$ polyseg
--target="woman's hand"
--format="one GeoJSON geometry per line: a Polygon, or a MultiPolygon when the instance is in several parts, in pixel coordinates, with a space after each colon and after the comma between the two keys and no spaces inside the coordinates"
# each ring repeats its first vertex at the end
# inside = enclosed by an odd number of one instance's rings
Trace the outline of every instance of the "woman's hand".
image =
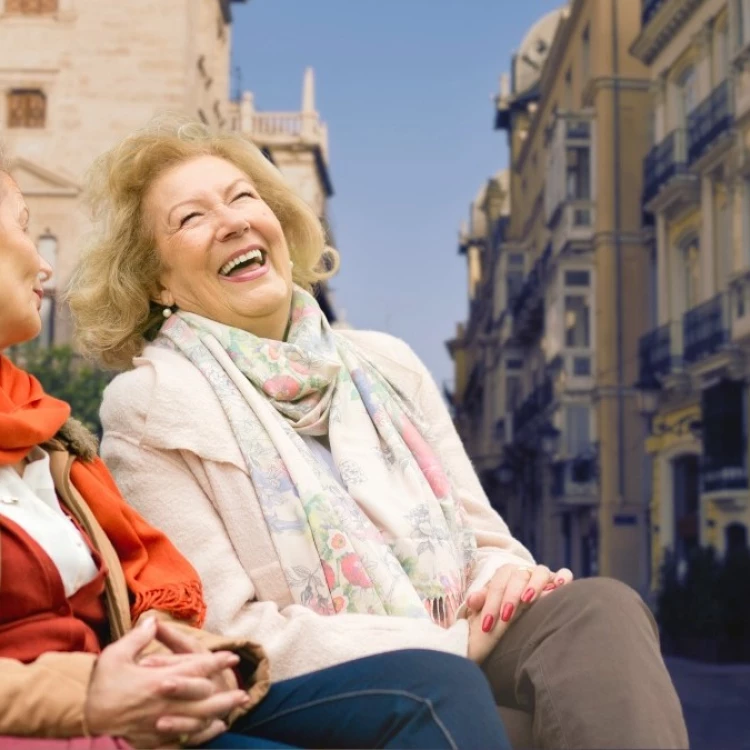
{"type": "Polygon", "coordinates": [[[98,660],[91,679],[85,709],[86,726],[91,734],[121,736],[138,748],[162,747],[169,742],[175,743],[184,734],[196,735],[212,728],[217,734],[226,729],[221,717],[238,707],[247,705],[248,695],[238,690],[217,692],[213,679],[215,675],[238,664],[238,656],[229,652],[201,653],[161,667],[143,666],[137,663],[138,655],[156,637],[157,623],[149,618],[121,639],[104,649],[98,660]],[[174,718],[182,723],[178,726],[164,719],[174,718]]]}
{"type": "Polygon", "coordinates": [[[481,590],[470,595],[467,600],[469,626],[470,630],[469,645],[469,657],[474,661],[481,664],[507,629],[514,618],[518,616],[540,598],[546,596],[573,580],[573,573],[565,567],[554,573],[547,566],[539,565],[526,567],[507,564],[497,570],[490,582],[481,590]]]}
{"type": "MultiPolygon", "coordinates": [[[[203,655],[212,653],[196,639],[165,622],[157,621],[156,639],[171,650],[172,654],[156,654],[145,657],[139,661],[139,665],[151,667],[166,667],[192,660],[199,660],[203,655]]],[[[200,727],[192,732],[185,719],[178,716],[164,716],[160,721],[160,727],[179,733],[182,737],[182,744],[197,746],[205,744],[226,730],[227,726],[223,719],[200,727]]],[[[230,667],[216,672],[210,677],[216,692],[236,691],[238,687],[237,679],[234,672],[230,667]]]]}

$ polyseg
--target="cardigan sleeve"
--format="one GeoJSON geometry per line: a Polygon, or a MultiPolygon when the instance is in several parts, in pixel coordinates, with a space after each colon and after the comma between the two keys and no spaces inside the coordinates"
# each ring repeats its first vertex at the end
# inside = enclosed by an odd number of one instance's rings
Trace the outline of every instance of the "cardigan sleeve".
{"type": "Polygon", "coordinates": [[[65,653],[51,652],[42,655],[29,665],[13,659],[0,657],[0,735],[66,738],[80,736],[86,733],[84,713],[89,683],[97,658],[97,654],[85,653],[65,653]]]}
{"type": "Polygon", "coordinates": [[[475,532],[477,544],[477,554],[471,583],[466,595],[484,587],[499,568],[506,564],[527,566],[535,564],[533,556],[511,533],[505,521],[491,506],[455,427],[443,398],[430,372],[410,347],[402,340],[392,337],[393,358],[420,373],[422,383],[417,396],[418,406],[427,420],[433,443],[446,470],[456,488],[465,511],[467,522],[475,532]]]}
{"type": "Polygon", "coordinates": [[[151,523],[164,531],[198,571],[202,579],[207,606],[206,629],[232,638],[249,638],[260,643],[269,657],[272,681],[288,678],[369,655],[408,648],[431,649],[466,656],[468,647],[468,623],[463,619],[446,630],[429,621],[361,614],[345,614],[323,617],[300,605],[275,603],[283,597],[264,596],[247,572],[249,566],[241,561],[253,552],[251,548],[257,533],[226,513],[220,515],[214,505],[223,497],[245,497],[253,490],[249,478],[235,466],[203,460],[185,451],[153,449],[112,431],[105,433],[101,452],[126,499],[151,523]]]}

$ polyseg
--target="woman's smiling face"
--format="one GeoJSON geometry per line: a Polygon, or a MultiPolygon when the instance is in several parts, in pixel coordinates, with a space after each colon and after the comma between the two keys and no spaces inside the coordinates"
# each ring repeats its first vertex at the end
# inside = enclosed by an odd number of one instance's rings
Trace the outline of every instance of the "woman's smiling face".
{"type": "Polygon", "coordinates": [[[41,257],[28,234],[29,211],[18,187],[8,174],[0,172],[0,350],[35,338],[41,330],[40,308],[43,294],[41,281],[52,276],[52,269],[41,257]]]}
{"type": "Polygon", "coordinates": [[[155,179],[145,195],[144,217],[151,227],[162,266],[159,301],[263,337],[282,339],[288,321],[293,287],[289,249],[279,220],[259,195],[247,174],[225,159],[207,155],[187,160],[168,169],[155,179]]]}

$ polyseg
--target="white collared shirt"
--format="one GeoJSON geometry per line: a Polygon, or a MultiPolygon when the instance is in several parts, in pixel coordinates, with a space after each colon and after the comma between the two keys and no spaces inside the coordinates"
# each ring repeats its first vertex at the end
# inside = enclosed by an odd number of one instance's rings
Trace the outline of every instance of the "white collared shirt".
{"type": "Polygon", "coordinates": [[[24,467],[22,476],[11,466],[0,466],[0,514],[22,528],[49,556],[59,571],[67,598],[71,596],[96,577],[97,568],[90,551],[77,527],[61,508],[55,489],[49,463],[49,456],[43,449],[35,448],[29,456],[30,461],[24,467]]]}

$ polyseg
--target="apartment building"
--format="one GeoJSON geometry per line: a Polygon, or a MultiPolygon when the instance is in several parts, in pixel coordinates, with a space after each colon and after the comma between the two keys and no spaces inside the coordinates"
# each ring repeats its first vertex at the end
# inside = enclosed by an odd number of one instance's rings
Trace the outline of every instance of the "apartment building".
{"type": "Polygon", "coordinates": [[[713,546],[721,554],[734,545],[747,545],[748,509],[747,366],[750,337],[750,49],[750,2],[746,0],[644,0],[641,10],[641,30],[629,49],[648,68],[653,87],[649,115],[651,147],[643,163],[643,207],[654,219],[647,238],[651,246],[650,285],[655,300],[649,329],[639,345],[639,403],[649,434],[646,446],[653,465],[650,495],[653,586],[665,551],[670,549],[682,566],[695,546],[713,546]]]}

